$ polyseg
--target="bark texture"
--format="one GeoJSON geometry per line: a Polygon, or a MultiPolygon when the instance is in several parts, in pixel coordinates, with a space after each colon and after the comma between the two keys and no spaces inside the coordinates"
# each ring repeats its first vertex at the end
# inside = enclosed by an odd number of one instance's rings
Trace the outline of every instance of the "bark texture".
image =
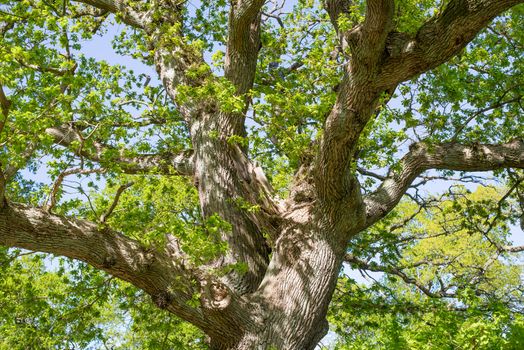
{"type": "MultiPolygon", "coordinates": [[[[231,137],[244,137],[246,112],[250,101],[247,94],[253,85],[260,46],[262,0],[236,0],[230,2],[229,24],[225,70],[225,76],[247,107],[243,111],[225,112],[214,99],[183,101],[178,107],[190,130],[193,149],[183,153],[126,157],[124,153],[114,159],[126,173],[135,174],[155,167],[167,174],[174,168],[178,175],[192,176],[199,193],[203,218],[217,214],[232,225],[232,230],[220,233],[230,249],[226,257],[211,263],[210,268],[239,263],[247,265],[246,274],[231,273],[223,278],[206,274],[206,268],[192,267],[182,253],[167,246],[165,251],[149,251],[123,235],[89,222],[57,216],[38,209],[11,203],[0,210],[0,244],[62,255],[81,260],[129,282],[149,293],[157,305],[198,326],[208,334],[212,349],[312,349],[327,332],[326,312],[351,238],[383,217],[395,207],[411,183],[426,169],[481,171],[512,167],[524,169],[524,144],[522,139],[499,145],[464,145],[453,143],[428,146],[424,143],[414,144],[397,167],[388,174],[376,192],[363,197],[353,166],[358,140],[385,92],[391,93],[399,83],[439,65],[458,53],[493,18],[520,1],[451,0],[443,11],[426,22],[414,36],[395,32],[393,26],[395,4],[393,0],[368,0],[364,22],[342,32],[336,18],[349,11],[350,1],[326,1],[325,6],[343,45],[351,54],[333,107],[326,119],[323,136],[314,159],[302,165],[287,200],[277,200],[262,170],[250,161],[246,147],[230,141],[231,137]],[[201,305],[195,306],[187,302],[198,292],[201,305]],[[246,211],[240,202],[260,207],[258,211],[246,211]]],[[[196,78],[185,73],[193,66],[205,64],[202,56],[188,49],[180,29],[180,40],[167,42],[159,28],[158,23],[181,24],[183,11],[176,1],[154,2],[155,11],[141,12],[124,0],[80,0],[84,4],[121,15],[125,23],[147,33],[158,73],[169,95],[178,103],[178,85],[197,87],[217,78],[210,74],[196,78]]],[[[47,130],[58,145],[69,147],[78,140],[74,129],[65,124],[47,130]]],[[[74,150],[79,155],[100,163],[100,156],[109,146],[97,141],[88,149],[74,150]]]]}

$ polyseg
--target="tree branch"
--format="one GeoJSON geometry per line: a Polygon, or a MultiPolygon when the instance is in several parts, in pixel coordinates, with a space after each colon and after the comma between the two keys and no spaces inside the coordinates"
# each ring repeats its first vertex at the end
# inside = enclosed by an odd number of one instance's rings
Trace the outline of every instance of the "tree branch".
{"type": "Polygon", "coordinates": [[[511,253],[522,252],[524,251],[524,245],[520,245],[522,246],[506,246],[502,247],[502,249],[503,251],[511,253]]]}
{"type": "Polygon", "coordinates": [[[20,204],[11,203],[0,210],[0,246],[13,247],[63,256],[85,262],[94,267],[130,283],[149,294],[157,307],[165,309],[200,328],[213,338],[234,338],[240,336],[244,327],[254,322],[244,299],[235,294],[213,275],[195,266],[186,259],[185,253],[172,244],[161,249],[147,249],[136,241],[110,229],[85,220],[68,218],[48,213],[40,209],[20,204]],[[199,299],[199,306],[191,306],[199,299]],[[200,294],[200,299],[194,298],[200,294]]]}
{"type": "Polygon", "coordinates": [[[7,118],[11,104],[11,102],[7,97],[4,92],[2,85],[0,85],[0,107],[2,112],[3,118],[3,120],[0,125],[0,133],[3,129],[3,127],[7,118]]]}
{"type": "Polygon", "coordinates": [[[144,29],[150,21],[148,13],[141,13],[137,12],[128,4],[126,0],[73,0],[82,3],[95,7],[101,10],[110,12],[114,14],[118,14],[123,22],[133,27],[144,29]]]}
{"type": "Polygon", "coordinates": [[[338,18],[342,14],[350,14],[350,8],[354,1],[348,0],[324,0],[324,7],[330,18],[331,23],[337,32],[339,32],[338,18]]]}
{"type": "Polygon", "coordinates": [[[430,169],[441,169],[461,171],[487,171],[505,168],[524,168],[524,140],[514,140],[508,143],[495,145],[489,144],[478,144],[466,145],[454,143],[447,143],[432,145],[418,143],[411,145],[409,153],[402,158],[396,170],[391,170],[386,178],[376,191],[364,198],[367,219],[365,225],[367,227],[382,218],[394,208],[414,180],[424,171],[430,169]]]}
{"type": "MultiPolygon", "coordinates": [[[[247,94],[253,86],[258,56],[261,45],[260,35],[261,31],[261,9],[265,1],[263,0],[245,0],[240,2],[237,6],[231,6],[229,16],[228,38],[224,70],[225,76],[235,86],[237,95],[242,96],[246,104],[246,108],[249,101],[247,94]]],[[[227,130],[228,133],[244,136],[244,125],[245,117],[236,115],[229,119],[231,130],[227,130]]]]}
{"type": "MultiPolygon", "coordinates": [[[[123,172],[130,174],[145,173],[154,170],[167,174],[173,174],[173,170],[179,175],[193,175],[193,152],[189,150],[178,153],[152,154],[145,154],[133,156],[126,156],[126,152],[121,150],[116,151],[120,155],[109,160],[112,162],[116,162],[121,168],[123,172]]],[[[73,153],[99,163],[104,163],[103,154],[109,150],[116,150],[111,146],[94,141],[93,144],[94,148],[94,152],[87,151],[83,147],[74,149],[72,146],[74,142],[82,144],[83,140],[73,128],[63,127],[46,128],[46,132],[54,138],[54,142],[62,146],[70,148],[73,153]]]]}
{"type": "Polygon", "coordinates": [[[115,196],[111,205],[106,211],[105,213],[100,216],[100,221],[101,223],[105,223],[108,217],[111,215],[118,204],[120,197],[125,190],[130,187],[135,183],[131,182],[130,182],[120,186],[117,190],[115,196]]]}
{"type": "Polygon", "coordinates": [[[393,0],[368,0],[366,3],[366,14],[364,22],[360,28],[355,28],[352,32],[360,29],[362,34],[361,41],[355,48],[363,58],[370,58],[374,60],[380,59],[381,54],[384,50],[387,35],[391,29],[393,24],[394,10],[395,5],[393,0]]]}
{"type": "MultiPolygon", "coordinates": [[[[345,66],[345,73],[339,88],[336,101],[330,113],[326,119],[316,166],[316,183],[320,198],[326,202],[338,201],[345,197],[353,197],[350,193],[354,194],[361,191],[357,187],[354,175],[350,169],[350,164],[355,156],[357,143],[363,129],[370,119],[379,103],[385,89],[378,89],[372,84],[380,73],[385,50],[387,33],[391,30],[393,24],[394,0],[371,0],[366,3],[366,17],[363,23],[354,27],[344,33],[340,33],[343,47],[346,41],[349,46],[351,58],[345,66]]],[[[326,4],[331,17],[346,11],[348,4],[344,2],[331,1],[326,4]]]]}
{"type": "Polygon", "coordinates": [[[386,89],[419,74],[436,67],[445,62],[458,53],[495,17],[517,4],[524,2],[523,0],[451,0],[445,9],[422,25],[415,36],[402,33],[391,32],[388,36],[388,51],[390,56],[385,60],[380,74],[376,82],[380,88],[386,89]]]}
{"type": "Polygon", "coordinates": [[[76,61],[75,63],[71,68],[67,69],[61,69],[50,66],[41,66],[34,64],[27,63],[20,59],[16,59],[16,63],[17,62],[23,67],[31,69],[40,72],[46,72],[51,73],[57,76],[63,76],[72,72],[73,74],[77,67],[76,61]]]}
{"type": "Polygon", "coordinates": [[[152,249],[146,249],[137,242],[121,234],[106,228],[102,228],[93,223],[83,220],[67,218],[51,214],[39,209],[19,204],[12,203],[0,210],[0,245],[20,248],[59,255],[83,261],[112,275],[127,281],[151,295],[154,300],[163,295],[167,301],[165,305],[161,305],[183,318],[201,327],[206,323],[198,309],[190,307],[189,303],[193,296],[189,272],[181,263],[172,260],[167,253],[152,249]]]}
{"type": "Polygon", "coordinates": [[[52,187],[51,191],[46,201],[43,209],[49,212],[53,210],[57,202],[57,195],[63,181],[64,181],[65,177],[70,175],[77,174],[85,174],[102,173],[106,171],[105,169],[86,169],[79,168],[75,169],[70,169],[63,172],[59,174],[55,182],[52,187]]]}
{"type": "Polygon", "coordinates": [[[504,107],[505,105],[517,102],[518,104],[523,98],[523,96],[519,95],[515,97],[505,101],[501,101],[500,99],[496,102],[484,108],[478,110],[470,115],[457,129],[451,139],[452,143],[456,141],[460,134],[467,126],[470,122],[482,114],[492,110],[504,107]]]}
{"type": "Polygon", "coordinates": [[[433,298],[452,297],[455,295],[449,293],[444,290],[440,290],[436,292],[431,291],[428,287],[424,285],[419,281],[413,278],[408,275],[400,268],[395,267],[391,266],[382,266],[375,263],[369,263],[351,254],[346,254],[345,261],[362,269],[374,272],[382,272],[390,274],[395,275],[401,278],[405,283],[413,285],[427,296],[433,298]]]}
{"type": "Polygon", "coordinates": [[[362,175],[375,178],[382,181],[386,179],[386,177],[381,175],[365,169],[360,167],[357,167],[357,172],[358,172],[362,175]]]}

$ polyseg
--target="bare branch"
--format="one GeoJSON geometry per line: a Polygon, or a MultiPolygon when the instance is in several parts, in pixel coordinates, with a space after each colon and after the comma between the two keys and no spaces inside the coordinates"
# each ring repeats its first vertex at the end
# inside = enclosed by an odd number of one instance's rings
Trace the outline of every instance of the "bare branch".
{"type": "Polygon", "coordinates": [[[396,170],[392,170],[377,190],[364,198],[367,214],[366,227],[372,224],[383,217],[394,208],[414,180],[424,171],[430,169],[442,169],[462,171],[487,171],[505,168],[524,168],[524,140],[514,140],[508,143],[495,145],[487,144],[477,144],[467,145],[452,143],[429,145],[422,143],[413,144],[410,148],[410,152],[402,158],[396,170]]]}
{"type": "Polygon", "coordinates": [[[523,98],[523,96],[518,96],[505,101],[498,101],[487,107],[478,110],[466,119],[466,121],[459,126],[452,137],[451,136],[451,141],[456,141],[459,135],[470,122],[479,116],[485,113],[494,109],[501,108],[506,105],[517,102],[518,104],[523,98]]]}
{"type": "Polygon", "coordinates": [[[55,207],[57,200],[57,195],[61,185],[66,176],[77,174],[83,174],[102,173],[106,171],[106,169],[84,169],[78,168],[80,169],[71,169],[60,173],[55,182],[52,188],[45,206],[45,210],[49,212],[55,207]]]}
{"type": "Polygon", "coordinates": [[[135,182],[129,182],[119,187],[116,192],[115,196],[111,205],[107,210],[105,213],[100,216],[100,221],[101,223],[105,223],[107,219],[113,212],[117,205],[121,195],[127,188],[131,187],[134,183],[135,182]]]}
{"type": "Polygon", "coordinates": [[[284,23],[282,19],[279,15],[274,15],[276,14],[262,12],[262,14],[263,16],[275,19],[281,28],[285,28],[284,23]]]}
{"type": "MultiPolygon", "coordinates": [[[[426,295],[432,298],[452,297],[455,295],[450,293],[446,292],[445,288],[441,288],[438,292],[433,292],[426,286],[416,279],[411,277],[399,268],[391,266],[382,266],[375,263],[370,263],[363,260],[350,254],[346,254],[345,261],[362,269],[375,272],[382,272],[398,276],[406,283],[414,286],[426,295]]],[[[421,265],[426,262],[419,264],[421,265]]]]}
{"type": "MultiPolygon", "coordinates": [[[[127,156],[125,151],[118,150],[119,156],[111,159],[111,162],[117,162],[123,172],[130,174],[144,173],[155,170],[165,174],[173,174],[173,170],[179,175],[193,175],[193,152],[189,150],[178,153],[150,154],[144,154],[133,156],[127,156]]],[[[82,144],[82,140],[76,131],[72,128],[65,126],[46,129],[46,132],[53,137],[56,144],[70,148],[73,153],[91,160],[95,162],[103,163],[103,154],[109,150],[114,149],[112,146],[102,144],[101,142],[93,141],[94,152],[89,152],[83,148],[85,147],[73,149],[71,145],[75,142],[82,144]]]]}
{"type": "Polygon", "coordinates": [[[372,177],[382,181],[386,179],[386,177],[384,176],[373,172],[360,167],[357,167],[357,171],[362,175],[372,177]]]}

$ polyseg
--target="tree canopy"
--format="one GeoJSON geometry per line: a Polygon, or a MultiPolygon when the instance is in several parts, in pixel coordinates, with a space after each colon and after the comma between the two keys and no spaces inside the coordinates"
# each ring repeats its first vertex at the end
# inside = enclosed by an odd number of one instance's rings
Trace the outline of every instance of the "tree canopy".
{"type": "Polygon", "coordinates": [[[512,241],[524,230],[524,9],[518,0],[366,0],[238,0],[232,1],[2,0],[0,10],[0,349],[210,349],[313,349],[331,329],[327,347],[345,349],[521,349],[524,345],[522,246],[512,241]],[[94,52],[86,47],[111,42],[113,52],[94,52]]]}

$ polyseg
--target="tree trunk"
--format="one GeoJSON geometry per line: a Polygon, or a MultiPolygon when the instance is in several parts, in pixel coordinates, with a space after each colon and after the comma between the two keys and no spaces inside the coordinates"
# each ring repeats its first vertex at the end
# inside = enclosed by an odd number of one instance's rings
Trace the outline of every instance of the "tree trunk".
{"type": "Polygon", "coordinates": [[[211,337],[212,349],[313,349],[329,330],[326,316],[328,308],[342,264],[348,239],[357,231],[364,218],[363,212],[355,209],[361,206],[345,206],[344,212],[327,206],[320,205],[318,201],[294,202],[284,216],[285,222],[282,226],[282,233],[276,241],[266,273],[256,292],[246,296],[246,303],[251,305],[250,323],[236,330],[239,337],[232,342],[219,336],[211,337]],[[335,212],[344,216],[332,216],[335,212]]]}
{"type": "Polygon", "coordinates": [[[255,310],[251,315],[251,323],[247,329],[238,329],[241,338],[235,339],[229,339],[211,338],[211,349],[314,349],[319,340],[327,333],[328,325],[325,317],[341,266],[340,245],[329,242],[315,233],[310,233],[310,237],[304,240],[296,241],[297,227],[283,234],[277,243],[277,252],[269,265],[267,274],[258,291],[248,298],[255,310]],[[278,254],[284,249],[287,254],[278,254]]]}
{"type": "Polygon", "coordinates": [[[222,239],[228,243],[229,254],[216,265],[223,267],[241,262],[247,265],[247,273],[241,276],[234,272],[229,275],[229,284],[237,293],[242,294],[255,291],[262,279],[267,267],[270,250],[263,235],[265,228],[264,219],[254,210],[250,210],[250,206],[257,206],[264,191],[263,186],[257,178],[252,166],[239,145],[232,141],[229,137],[236,134],[235,130],[229,129],[229,115],[220,112],[210,113],[206,110],[192,126],[192,139],[195,151],[195,173],[194,178],[199,192],[200,204],[203,217],[207,218],[216,214],[231,225],[231,232],[222,232],[222,239]]]}
{"type": "Polygon", "coordinates": [[[337,200],[322,200],[317,184],[325,174],[314,165],[304,164],[296,179],[287,202],[276,205],[270,198],[273,194],[265,178],[258,175],[241,146],[231,141],[230,137],[239,135],[243,130],[235,128],[231,120],[235,115],[222,112],[211,103],[192,124],[191,132],[195,156],[195,179],[199,192],[201,208],[204,218],[217,214],[231,224],[232,232],[222,232],[222,238],[229,244],[229,250],[225,258],[215,262],[214,266],[224,266],[242,262],[247,265],[247,273],[240,274],[233,272],[226,276],[221,287],[220,307],[205,307],[206,303],[212,305],[217,300],[217,293],[211,292],[208,297],[212,302],[203,303],[206,315],[212,321],[203,329],[210,337],[210,345],[214,349],[313,349],[328,330],[326,315],[342,263],[349,238],[360,230],[365,219],[365,212],[358,183],[352,176],[344,181],[344,190],[337,200]],[[259,209],[247,210],[246,205],[256,205],[259,209]],[[275,244],[268,246],[268,235],[275,244]],[[278,217],[278,222],[272,222],[272,217],[278,217]]]}

